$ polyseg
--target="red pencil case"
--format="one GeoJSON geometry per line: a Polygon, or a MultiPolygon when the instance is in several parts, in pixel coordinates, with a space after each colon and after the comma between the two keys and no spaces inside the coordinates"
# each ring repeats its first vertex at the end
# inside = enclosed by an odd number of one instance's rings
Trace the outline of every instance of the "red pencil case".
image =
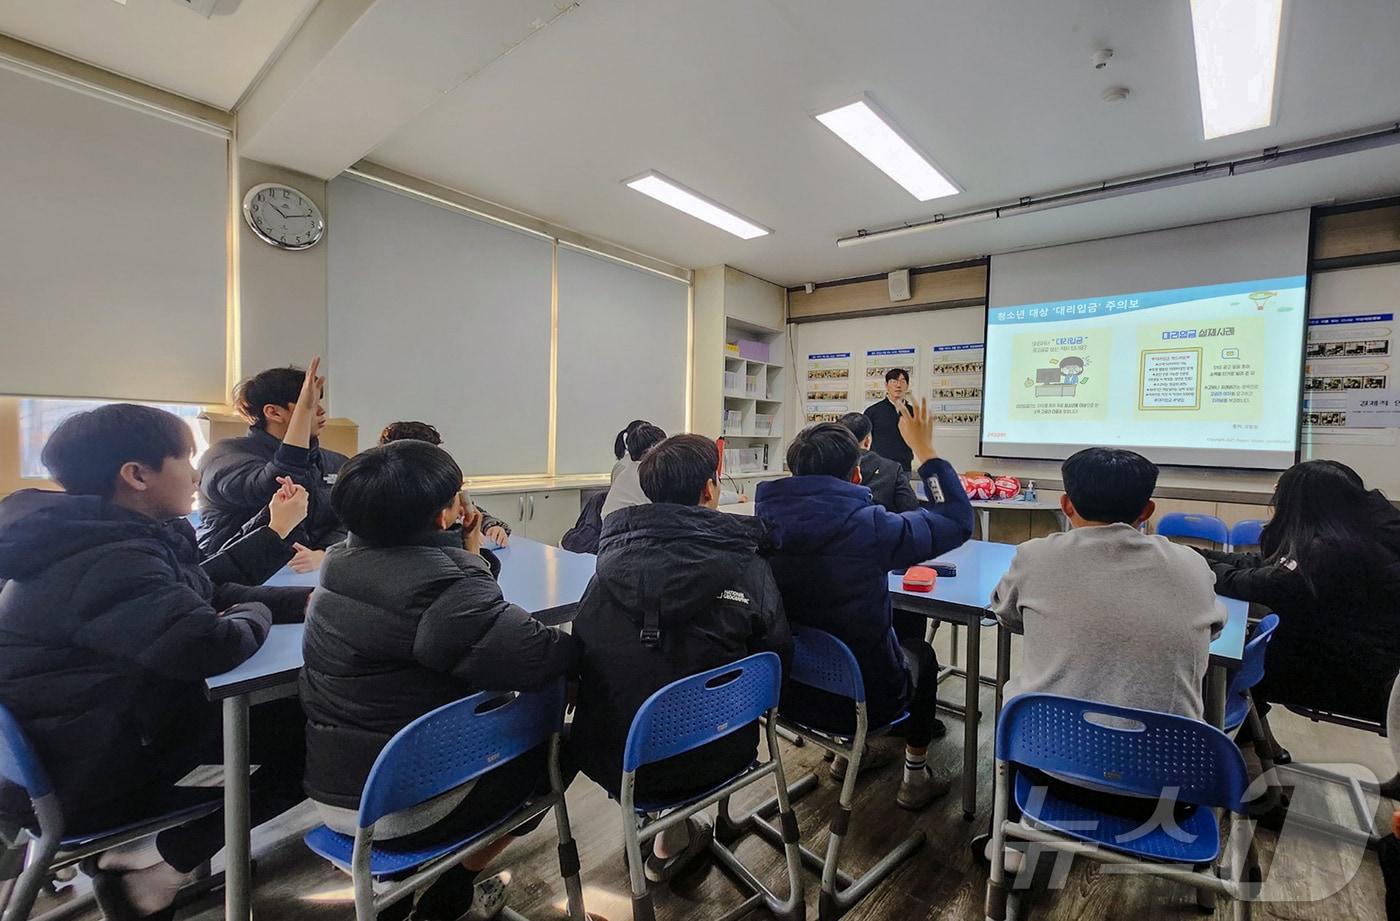
{"type": "Polygon", "coordinates": [[[908,568],[904,575],[903,582],[903,590],[917,592],[931,592],[937,579],[937,574],[934,569],[922,565],[908,568]]]}

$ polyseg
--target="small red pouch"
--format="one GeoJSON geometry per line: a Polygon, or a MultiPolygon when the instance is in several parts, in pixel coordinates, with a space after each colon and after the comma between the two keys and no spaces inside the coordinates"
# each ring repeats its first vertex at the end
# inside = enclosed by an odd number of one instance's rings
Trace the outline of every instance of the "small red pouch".
{"type": "Polygon", "coordinates": [[[924,592],[931,592],[937,579],[937,575],[934,569],[923,566],[915,566],[909,568],[905,573],[903,580],[903,587],[905,591],[924,592]]]}

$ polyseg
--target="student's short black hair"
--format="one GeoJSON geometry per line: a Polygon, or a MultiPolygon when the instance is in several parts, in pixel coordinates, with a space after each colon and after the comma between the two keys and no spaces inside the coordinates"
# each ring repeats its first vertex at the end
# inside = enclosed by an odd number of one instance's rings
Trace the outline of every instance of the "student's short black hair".
{"type": "Polygon", "coordinates": [[[1087,521],[1135,524],[1151,498],[1158,479],[1158,467],[1142,455],[1124,449],[1094,447],[1081,450],[1063,462],[1061,470],[1064,489],[1079,516],[1087,521]]]}
{"type": "Polygon", "coordinates": [[[632,431],[638,427],[647,424],[645,420],[636,419],[632,421],[623,429],[619,431],[615,438],[614,449],[615,458],[620,460],[627,452],[626,447],[627,438],[632,431]]]}
{"type": "Polygon", "coordinates": [[[193,449],[193,437],[186,423],[171,413],[152,407],[126,403],[114,403],[70,416],[55,429],[42,450],[41,460],[55,480],[70,494],[110,497],[114,494],[119,471],[124,464],[134,461],[159,471],[167,458],[188,456],[193,449]]]}
{"type": "Polygon", "coordinates": [[[667,436],[661,428],[648,423],[643,423],[627,432],[626,445],[628,454],[633,461],[640,461],[650,448],[663,441],[667,436]]]}
{"type": "Polygon", "coordinates": [[[683,434],[664,439],[644,455],[639,466],[639,477],[642,490],[653,503],[668,503],[692,506],[697,504],[706,483],[717,479],[719,459],[717,444],[706,437],[693,434],[683,434]]]}
{"type": "Polygon", "coordinates": [[[909,374],[906,369],[900,368],[892,368],[885,373],[885,380],[887,383],[901,377],[907,384],[910,380],[909,374]]]}
{"type": "Polygon", "coordinates": [[[389,424],[383,429],[379,438],[379,444],[383,445],[396,441],[407,439],[413,439],[426,442],[433,445],[441,445],[442,441],[440,434],[435,427],[427,423],[416,421],[397,421],[389,424]]]}
{"type": "Polygon", "coordinates": [[[863,442],[865,438],[872,434],[872,426],[868,418],[861,412],[852,412],[844,415],[839,419],[839,423],[851,431],[858,442],[863,442]]]}
{"type": "Polygon", "coordinates": [[[1068,356],[1060,360],[1059,368],[1063,368],[1066,363],[1077,365],[1081,370],[1084,368],[1085,364],[1084,360],[1077,356],[1068,356]]]}
{"type": "Polygon", "coordinates": [[[435,515],[450,505],[464,484],[461,469],[448,452],[437,446],[415,439],[405,439],[369,449],[347,461],[340,471],[331,494],[332,509],[351,534],[381,546],[402,544],[431,527],[435,515]]]}
{"type": "Polygon", "coordinates": [[[256,428],[264,428],[267,422],[262,408],[269,404],[279,406],[293,405],[298,402],[306,371],[293,367],[280,367],[265,370],[240,382],[233,391],[233,407],[256,428]]]}
{"type": "Polygon", "coordinates": [[[830,475],[844,480],[849,479],[859,460],[860,452],[859,444],[850,429],[839,423],[821,423],[806,428],[797,435],[789,446],[786,456],[788,466],[793,475],[830,475]]]}

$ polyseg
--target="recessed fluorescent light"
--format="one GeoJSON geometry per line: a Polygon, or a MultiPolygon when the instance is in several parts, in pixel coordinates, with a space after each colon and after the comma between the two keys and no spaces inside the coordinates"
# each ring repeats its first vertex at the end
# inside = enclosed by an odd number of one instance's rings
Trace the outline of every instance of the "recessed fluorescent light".
{"type": "Polygon", "coordinates": [[[953,182],[933,165],[928,158],[903,138],[890,121],[867,99],[862,98],[854,103],[817,115],[818,120],[859,153],[904,188],[920,202],[957,194],[961,191],[953,182]]]}
{"type": "Polygon", "coordinates": [[[1273,107],[1283,0],[1192,0],[1191,5],[1197,71],[1205,140],[1269,126],[1273,119],[1273,107]]]}
{"type": "Polygon", "coordinates": [[[629,187],[689,215],[746,240],[766,235],[770,230],[748,220],[658,173],[653,171],[626,182],[629,187]]]}

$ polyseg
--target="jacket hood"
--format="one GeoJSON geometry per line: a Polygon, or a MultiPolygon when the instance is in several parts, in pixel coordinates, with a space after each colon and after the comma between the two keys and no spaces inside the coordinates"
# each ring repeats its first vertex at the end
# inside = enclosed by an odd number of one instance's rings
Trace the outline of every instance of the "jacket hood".
{"type": "Polygon", "coordinates": [[[114,505],[96,496],[78,496],[60,492],[30,489],[19,491],[0,501],[0,580],[28,578],[55,563],[96,546],[131,539],[160,539],[162,524],[114,505]]]}
{"type": "Polygon", "coordinates": [[[663,503],[628,507],[612,513],[604,521],[598,548],[597,583],[612,595],[639,626],[644,611],[658,611],[662,628],[688,622],[696,613],[708,609],[721,592],[735,586],[742,571],[766,543],[767,525],[757,518],[731,515],[706,508],[663,503]]]}
{"type": "Polygon", "coordinates": [[[755,512],[771,524],[774,542],[786,552],[797,553],[822,547],[832,542],[847,539],[852,532],[848,520],[873,505],[870,491],[867,487],[824,475],[806,475],[759,483],[756,491],[755,512]]]}

